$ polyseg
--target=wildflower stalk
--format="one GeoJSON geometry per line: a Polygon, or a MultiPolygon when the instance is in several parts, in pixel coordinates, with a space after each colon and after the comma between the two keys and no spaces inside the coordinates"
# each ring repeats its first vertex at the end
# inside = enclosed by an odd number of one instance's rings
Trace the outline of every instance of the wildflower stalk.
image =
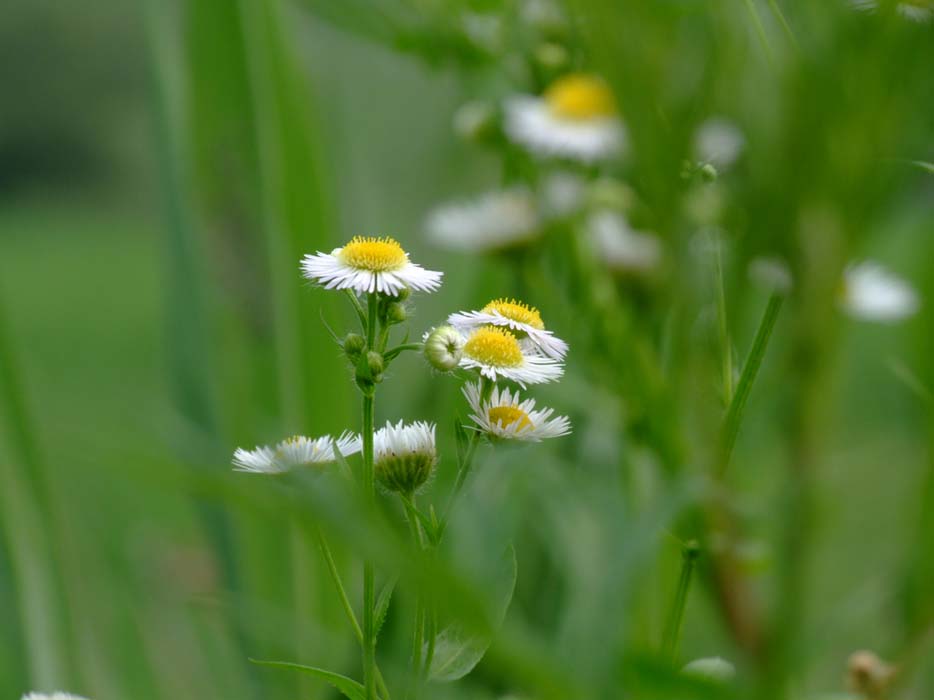
{"type": "MultiPolygon", "coordinates": [[[[417,592],[415,602],[415,614],[413,628],[413,637],[411,677],[411,696],[417,700],[419,693],[419,687],[422,676],[422,651],[425,628],[426,608],[422,594],[417,592]]],[[[415,513],[417,509],[413,494],[400,494],[404,507],[405,516],[409,526],[414,546],[420,550],[424,549],[424,540],[419,521],[415,513]]]]}
{"type": "Polygon", "coordinates": [[[769,299],[758,328],[735,391],[731,399],[724,422],[721,435],[720,458],[717,477],[722,477],[728,467],[743,416],[744,411],[751,389],[759,370],[784,299],[783,293],[774,292],[769,299]]]}
{"type": "MultiPolygon", "coordinates": [[[[363,664],[365,693],[367,700],[376,700],[375,619],[374,568],[371,561],[365,561],[364,566],[364,607],[363,642],[363,664]]],[[[369,508],[375,507],[374,462],[374,386],[370,384],[363,388],[362,470],[362,485],[366,502],[369,508]]],[[[368,297],[367,347],[373,349],[376,333],[378,298],[376,294],[371,292],[368,297]]]]}
{"type": "Polygon", "coordinates": [[[722,356],[722,375],[724,400],[728,405],[733,396],[733,365],[732,348],[729,338],[723,276],[722,253],[719,243],[716,250],[716,262],[717,306],[719,340],[722,356]]]}
{"type": "Polygon", "coordinates": [[[700,550],[698,544],[693,540],[683,544],[681,571],[673,603],[665,629],[663,640],[662,652],[665,658],[674,663],[676,659],[688,594],[690,589],[694,567],[700,550]]]}

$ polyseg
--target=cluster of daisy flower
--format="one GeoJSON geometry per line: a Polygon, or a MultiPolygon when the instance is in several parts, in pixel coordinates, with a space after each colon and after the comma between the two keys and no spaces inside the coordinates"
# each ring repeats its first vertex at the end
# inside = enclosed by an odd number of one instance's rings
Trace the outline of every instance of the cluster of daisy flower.
{"type": "MultiPolygon", "coordinates": [[[[355,383],[363,397],[363,424],[361,432],[346,431],[337,436],[306,437],[299,434],[272,445],[234,451],[233,464],[237,471],[276,475],[303,467],[321,467],[360,454],[360,467],[352,470],[369,498],[376,498],[375,484],[400,497],[407,517],[417,534],[416,545],[424,546],[423,530],[436,526],[427,539],[437,545],[445,526],[418,510],[416,498],[438,465],[435,423],[424,421],[389,423],[377,430],[374,425],[374,397],[389,365],[405,351],[420,351],[434,370],[466,377],[463,393],[468,406],[470,424],[460,427],[469,444],[468,457],[459,457],[451,504],[459,493],[470,471],[476,447],[481,440],[535,442],[570,433],[569,419],[537,406],[534,399],[521,397],[518,387],[554,381],[562,377],[567,344],[546,328],[538,309],[511,299],[496,299],[479,309],[450,314],[445,324],[425,333],[421,342],[391,345],[393,328],[408,320],[407,300],[413,292],[434,292],[441,284],[442,274],[416,265],[395,239],[356,237],[340,248],[307,256],[300,262],[303,276],[325,289],[343,291],[360,320],[360,332],[335,337],[353,371],[355,383]]],[[[375,659],[373,567],[364,566],[364,623],[361,627],[349,611],[364,653],[364,689],[368,700],[387,696],[375,659]]],[[[431,664],[431,650],[423,661],[420,645],[413,652],[413,678],[423,678],[431,664]]],[[[428,632],[428,650],[433,649],[435,630],[425,630],[427,616],[418,614],[415,621],[419,636],[428,632]]],[[[329,568],[339,589],[344,590],[334,567],[329,568]]]]}

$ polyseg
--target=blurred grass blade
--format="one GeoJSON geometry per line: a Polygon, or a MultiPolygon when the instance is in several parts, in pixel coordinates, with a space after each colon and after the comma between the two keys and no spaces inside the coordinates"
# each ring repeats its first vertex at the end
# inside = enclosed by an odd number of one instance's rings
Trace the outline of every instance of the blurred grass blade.
{"type": "Polygon", "coordinates": [[[311,675],[327,682],[344,695],[351,700],[365,700],[364,687],[359,682],[337,673],[314,667],[291,662],[266,661],[251,659],[252,663],[264,666],[296,670],[311,675]]]}
{"type": "Polygon", "coordinates": [[[68,680],[68,634],[63,602],[56,582],[61,581],[53,555],[49,519],[45,512],[44,499],[49,493],[43,486],[43,472],[35,435],[33,431],[5,317],[0,303],[0,434],[4,435],[5,446],[0,451],[0,474],[4,486],[0,490],[0,522],[4,528],[12,561],[28,658],[30,680],[37,688],[64,685],[68,680]]]}

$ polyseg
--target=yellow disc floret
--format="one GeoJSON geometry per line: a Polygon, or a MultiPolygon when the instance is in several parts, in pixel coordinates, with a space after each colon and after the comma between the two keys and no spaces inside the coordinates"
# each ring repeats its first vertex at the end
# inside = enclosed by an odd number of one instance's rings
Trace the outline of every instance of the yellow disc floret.
{"type": "Polygon", "coordinates": [[[605,82],[597,77],[585,74],[571,74],[558,79],[544,92],[544,99],[552,113],[559,118],[584,121],[592,119],[613,116],[616,112],[613,96],[605,82]]]}
{"type": "Polygon", "coordinates": [[[518,431],[533,429],[534,426],[527,413],[517,406],[513,405],[511,406],[499,406],[491,407],[488,411],[489,420],[494,425],[498,424],[503,428],[507,428],[515,423],[518,431]]]}
{"type": "Polygon", "coordinates": [[[524,324],[539,330],[544,330],[545,326],[542,320],[540,313],[537,309],[517,300],[501,298],[490,302],[481,310],[485,313],[497,312],[502,316],[516,322],[524,324]]]}
{"type": "Polygon", "coordinates": [[[485,365],[496,367],[516,367],[521,365],[523,361],[522,351],[516,336],[504,329],[490,326],[485,326],[474,331],[467,340],[464,346],[464,353],[472,359],[485,365]]]}
{"type": "Polygon", "coordinates": [[[407,261],[406,253],[397,241],[389,237],[382,238],[357,236],[342,248],[339,255],[344,263],[354,268],[377,272],[397,270],[405,265],[407,261]]]}

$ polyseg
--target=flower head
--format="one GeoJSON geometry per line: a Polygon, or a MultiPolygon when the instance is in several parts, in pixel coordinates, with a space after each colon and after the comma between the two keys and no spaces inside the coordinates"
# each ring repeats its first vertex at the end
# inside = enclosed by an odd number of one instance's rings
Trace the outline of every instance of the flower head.
{"type": "Polygon", "coordinates": [[[844,271],[844,287],[842,305],[845,311],[857,319],[870,321],[893,322],[905,319],[918,311],[920,303],[917,293],[908,283],[893,274],[877,263],[868,261],[850,266],[844,271]]]}
{"type": "Polygon", "coordinates": [[[490,302],[480,310],[455,313],[448,318],[448,322],[456,328],[470,330],[485,326],[495,326],[509,328],[514,336],[520,339],[520,343],[526,351],[533,350],[559,361],[567,354],[568,344],[546,329],[538,309],[516,300],[501,298],[490,302]]]}
{"type": "Polygon", "coordinates": [[[463,352],[464,336],[452,326],[440,326],[428,332],[424,340],[424,355],[433,367],[443,372],[449,371],[458,366],[463,352]]]}
{"type": "Polygon", "coordinates": [[[50,694],[31,692],[23,696],[21,700],[86,700],[86,698],[79,696],[59,691],[57,691],[50,694]]]}
{"type": "Polygon", "coordinates": [[[512,392],[507,388],[494,387],[489,398],[484,400],[482,396],[482,387],[480,383],[469,383],[462,389],[472,411],[471,418],[481,431],[493,437],[502,439],[538,442],[543,439],[562,436],[571,433],[570,421],[564,416],[552,417],[553,409],[535,410],[535,399],[520,400],[519,391],[512,392]]]}
{"type": "Polygon", "coordinates": [[[391,296],[397,296],[405,289],[420,291],[434,291],[439,287],[443,273],[427,270],[409,260],[408,255],[397,241],[391,238],[355,237],[342,248],[336,248],[329,254],[319,252],[314,255],[306,255],[301,264],[304,276],[328,289],[350,289],[360,293],[377,292],[391,296]]]}
{"type": "Polygon", "coordinates": [[[523,245],[536,238],[539,232],[539,222],[534,199],[528,190],[521,188],[486,193],[475,200],[441,206],[430,213],[425,226],[428,237],[439,246],[453,250],[469,252],[486,252],[503,250],[523,245]]]}
{"type": "Polygon", "coordinates": [[[499,377],[517,382],[521,385],[550,382],[562,377],[563,367],[559,360],[525,350],[517,336],[505,328],[493,325],[485,325],[467,331],[460,366],[466,369],[476,369],[483,375],[494,381],[499,377]]]}
{"type": "Polygon", "coordinates": [[[607,85],[599,78],[585,74],[570,74],[554,82],[541,97],[519,96],[509,99],[505,105],[505,131],[510,139],[534,153],[546,157],[562,157],[585,162],[591,162],[615,156],[622,150],[625,138],[623,127],[617,115],[613,96],[607,85]]]}
{"type": "Polygon", "coordinates": [[[374,472],[377,479],[386,489],[405,494],[411,494],[418,490],[429,478],[437,461],[437,454],[435,444],[435,424],[418,422],[407,425],[400,421],[394,426],[389,422],[374,434],[374,472]]]}
{"type": "Polygon", "coordinates": [[[340,455],[345,457],[361,451],[360,437],[346,431],[335,440],[330,435],[314,439],[302,436],[294,436],[280,442],[273,447],[260,445],[251,451],[239,448],[234,452],[233,461],[236,471],[273,474],[286,472],[292,468],[313,465],[324,465],[337,461],[337,456],[334,450],[335,444],[340,455]]]}

